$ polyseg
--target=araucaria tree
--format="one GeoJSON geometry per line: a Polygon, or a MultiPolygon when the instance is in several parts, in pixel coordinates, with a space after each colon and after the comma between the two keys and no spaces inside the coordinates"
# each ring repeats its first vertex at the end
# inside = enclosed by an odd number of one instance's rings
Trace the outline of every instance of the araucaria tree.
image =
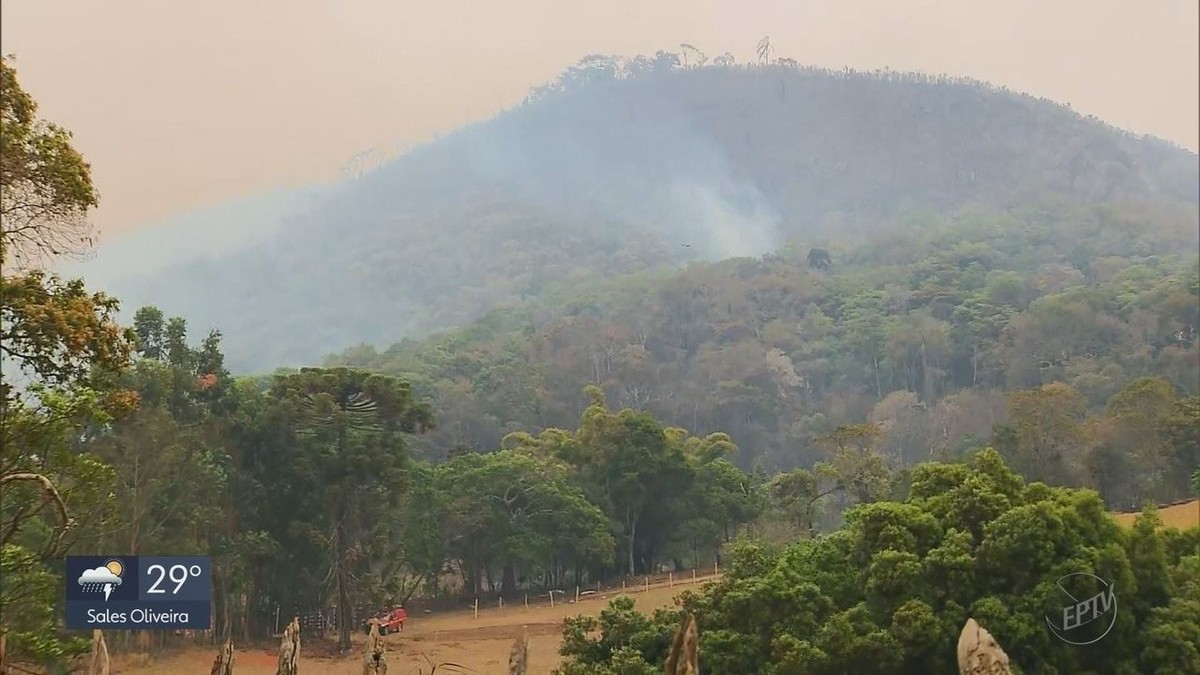
{"type": "Polygon", "coordinates": [[[407,459],[403,434],[426,431],[434,425],[430,408],[413,400],[408,384],[392,378],[343,368],[329,369],[306,368],[295,374],[278,376],[271,388],[272,416],[293,449],[288,462],[290,479],[305,487],[294,494],[306,496],[305,502],[289,504],[290,509],[312,510],[298,520],[311,530],[309,534],[325,548],[327,567],[325,579],[333,586],[336,599],[340,649],[349,650],[354,614],[356,568],[361,568],[364,547],[389,522],[388,515],[399,506],[407,459]]]}

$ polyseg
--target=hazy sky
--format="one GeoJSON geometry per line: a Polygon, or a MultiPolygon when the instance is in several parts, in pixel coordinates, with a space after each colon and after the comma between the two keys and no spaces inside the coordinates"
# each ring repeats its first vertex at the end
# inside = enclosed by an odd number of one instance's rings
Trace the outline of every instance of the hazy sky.
{"type": "Polygon", "coordinates": [[[1134,131],[1158,135],[1196,151],[1199,146],[1198,0],[523,0],[207,0],[4,0],[0,10],[0,48],[15,55],[22,84],[40,102],[42,115],[69,128],[92,167],[103,200],[95,219],[105,239],[166,216],[276,187],[333,179],[351,155],[374,146],[420,141],[516,103],[529,90],[588,53],[647,54],[689,42],[712,56],[728,49],[742,61],[752,58],[756,41],[768,34],[777,54],[820,66],[911,70],[969,76],[1071,104],[1074,109],[1134,131]]]}

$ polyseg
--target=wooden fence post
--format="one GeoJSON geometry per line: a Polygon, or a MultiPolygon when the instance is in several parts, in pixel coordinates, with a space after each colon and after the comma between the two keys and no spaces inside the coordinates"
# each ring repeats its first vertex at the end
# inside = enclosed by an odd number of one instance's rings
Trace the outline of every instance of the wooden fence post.
{"type": "Polygon", "coordinates": [[[474,601],[474,618],[477,619],[478,617],[478,599],[477,597],[474,601]]]}

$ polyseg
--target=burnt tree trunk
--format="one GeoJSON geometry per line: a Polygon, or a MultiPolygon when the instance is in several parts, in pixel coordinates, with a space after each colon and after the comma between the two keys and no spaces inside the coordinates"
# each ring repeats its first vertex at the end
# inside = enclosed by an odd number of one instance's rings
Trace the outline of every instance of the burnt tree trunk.
{"type": "Polygon", "coordinates": [[[226,641],[221,649],[218,653],[209,675],[232,675],[232,671],[234,658],[232,639],[226,641]]]}
{"type": "Polygon", "coordinates": [[[527,627],[523,628],[522,635],[515,641],[510,653],[509,666],[508,675],[527,675],[528,667],[528,632],[527,627]]]}
{"type": "Polygon", "coordinates": [[[502,593],[507,594],[513,594],[517,591],[516,573],[514,564],[510,561],[504,564],[502,579],[502,593]]]}
{"type": "Polygon", "coordinates": [[[961,631],[957,646],[957,658],[960,675],[1006,675],[1011,672],[1009,658],[991,634],[977,623],[973,618],[969,618],[961,631]]]}
{"type": "Polygon", "coordinates": [[[699,675],[698,662],[698,628],[694,615],[688,614],[677,631],[670,649],[664,671],[665,675],[699,675]]]}
{"type": "Polygon", "coordinates": [[[295,617],[285,629],[281,642],[276,675],[298,675],[298,663],[300,648],[300,628],[299,617],[295,617]]]}
{"type": "Polygon", "coordinates": [[[110,661],[107,646],[101,630],[95,629],[93,632],[92,648],[88,672],[88,675],[109,675],[110,671],[110,661]]]}
{"type": "Polygon", "coordinates": [[[351,648],[351,633],[352,613],[349,584],[350,586],[349,572],[346,562],[342,553],[339,557],[336,570],[338,599],[337,604],[337,613],[339,637],[339,651],[344,653],[351,648]]]}
{"type": "Polygon", "coordinates": [[[379,625],[377,620],[372,620],[366,646],[363,655],[363,675],[386,675],[388,669],[385,644],[379,633],[379,625]]]}

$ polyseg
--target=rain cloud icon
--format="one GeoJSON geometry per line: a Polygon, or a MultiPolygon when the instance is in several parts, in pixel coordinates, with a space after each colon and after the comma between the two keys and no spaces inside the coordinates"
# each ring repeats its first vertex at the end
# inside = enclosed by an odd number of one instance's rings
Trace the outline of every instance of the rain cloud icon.
{"type": "Polygon", "coordinates": [[[99,592],[103,591],[106,602],[111,594],[113,587],[122,583],[121,576],[124,570],[121,561],[113,559],[109,561],[103,566],[86,570],[79,576],[78,583],[85,592],[99,592]]]}

